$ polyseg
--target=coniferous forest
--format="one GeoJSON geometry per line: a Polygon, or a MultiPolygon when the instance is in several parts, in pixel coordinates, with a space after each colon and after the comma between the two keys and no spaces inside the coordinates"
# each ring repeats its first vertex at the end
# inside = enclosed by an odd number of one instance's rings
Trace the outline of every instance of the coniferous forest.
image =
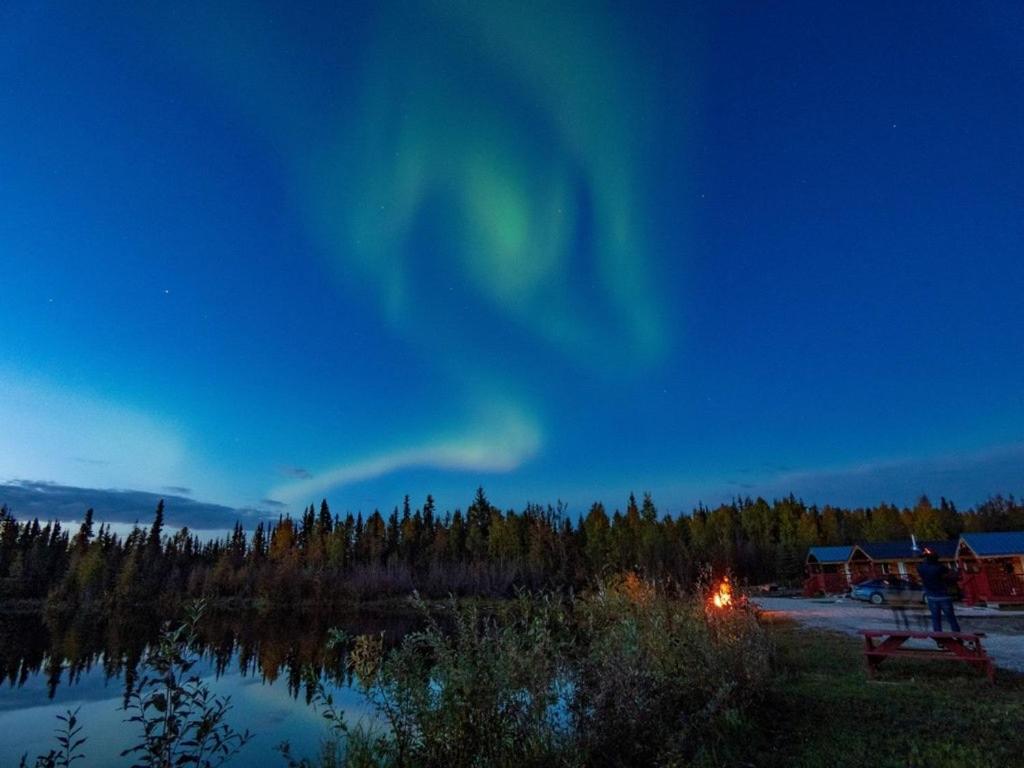
{"type": "Polygon", "coordinates": [[[796,583],[801,577],[808,546],[904,538],[943,539],[968,531],[1024,529],[1024,504],[998,496],[964,512],[943,498],[937,506],[923,496],[914,507],[902,508],[889,504],[857,509],[809,506],[791,496],[773,501],[745,498],[710,509],[701,506],[686,516],[662,514],[649,494],[639,502],[631,495],[623,511],[609,512],[598,502],[582,517],[570,514],[565,506],[528,505],[520,511],[500,511],[480,488],[466,511],[439,512],[430,496],[415,509],[408,497],[389,514],[334,514],[325,500],[296,519],[286,516],[246,531],[240,523],[224,538],[203,541],[186,528],[173,532],[165,528],[163,501],[157,506],[151,525],[122,537],[95,523],[90,509],[76,530],[56,522],[17,519],[16,510],[0,509],[0,600],[44,600],[55,607],[109,607],[154,604],[173,606],[186,599],[205,597],[251,605],[326,605],[409,594],[413,589],[428,597],[459,596],[504,597],[519,589],[576,590],[617,572],[635,572],[650,580],[667,580],[687,589],[707,566],[749,583],[796,583]]]}

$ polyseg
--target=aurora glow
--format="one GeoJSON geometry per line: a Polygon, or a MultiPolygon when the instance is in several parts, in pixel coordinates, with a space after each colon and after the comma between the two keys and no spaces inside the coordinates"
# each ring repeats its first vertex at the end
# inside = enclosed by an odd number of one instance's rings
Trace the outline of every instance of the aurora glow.
{"type": "Polygon", "coordinates": [[[1021,316],[1024,154],[1014,130],[1024,116],[1020,11],[1008,7],[983,18],[957,7],[842,9],[802,2],[788,14],[704,4],[421,1],[291,7],[284,3],[25,5],[0,7],[0,114],[18,118],[0,122],[0,426],[12,446],[0,456],[0,483],[15,479],[148,491],[187,486],[201,500],[236,506],[298,507],[327,494],[341,508],[388,506],[406,492],[456,506],[480,483],[502,505],[563,498],[578,506],[649,489],[669,509],[744,493],[806,492],[816,500],[861,504],[925,492],[969,503],[990,492],[1022,492],[1024,432],[1024,320],[1021,316]]]}
{"type": "Polygon", "coordinates": [[[422,248],[416,227],[429,228],[432,259],[426,269],[444,274],[508,321],[589,363],[610,345],[628,360],[646,360],[665,345],[659,303],[652,293],[647,235],[641,224],[646,206],[644,178],[633,156],[643,150],[631,139],[629,125],[649,119],[635,60],[608,16],[567,11],[568,6],[462,2],[416,12],[389,13],[374,22],[378,33],[359,83],[353,124],[340,126],[336,156],[311,170],[309,211],[343,273],[355,267],[358,283],[375,282],[386,316],[406,332],[431,331],[433,317],[446,308],[417,284],[424,267],[415,263],[422,248]]]}

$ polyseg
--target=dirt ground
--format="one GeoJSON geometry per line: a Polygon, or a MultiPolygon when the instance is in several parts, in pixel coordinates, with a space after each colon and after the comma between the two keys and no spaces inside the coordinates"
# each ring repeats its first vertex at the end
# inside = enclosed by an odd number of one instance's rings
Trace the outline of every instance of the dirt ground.
{"type": "MultiPolygon", "coordinates": [[[[755,597],[751,600],[768,613],[789,617],[806,626],[837,631],[853,635],[860,629],[887,629],[900,628],[926,631],[930,629],[930,616],[924,607],[875,606],[846,598],[789,598],[755,597]]],[[[986,633],[983,645],[998,666],[1024,672],[1024,611],[998,611],[994,609],[957,606],[956,611],[962,631],[986,633]]]]}

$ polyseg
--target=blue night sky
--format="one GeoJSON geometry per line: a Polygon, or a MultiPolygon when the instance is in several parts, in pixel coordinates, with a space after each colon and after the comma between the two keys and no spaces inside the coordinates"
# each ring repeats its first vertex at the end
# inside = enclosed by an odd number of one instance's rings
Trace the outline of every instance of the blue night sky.
{"type": "Polygon", "coordinates": [[[731,3],[359,2],[296,9],[294,3],[67,3],[14,1],[0,9],[0,480],[161,493],[276,513],[328,497],[335,510],[384,508],[432,492],[444,508],[465,505],[481,483],[499,506],[564,499],[576,513],[596,499],[620,506],[629,492],[651,491],[664,512],[743,495],[796,493],[815,503],[910,502],[921,492],[971,505],[994,493],[1024,493],[1024,6],[1017,2],[731,3]]]}

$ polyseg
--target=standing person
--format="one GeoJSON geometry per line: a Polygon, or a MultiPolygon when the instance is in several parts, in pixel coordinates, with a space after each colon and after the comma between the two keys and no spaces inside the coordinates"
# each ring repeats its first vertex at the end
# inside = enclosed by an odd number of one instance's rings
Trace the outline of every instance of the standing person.
{"type": "Polygon", "coordinates": [[[925,550],[925,560],[918,565],[918,571],[932,618],[932,631],[937,632],[942,632],[942,614],[948,618],[951,632],[960,632],[960,627],[954,612],[953,600],[949,592],[950,585],[955,578],[947,565],[940,563],[937,554],[929,550],[925,550]]]}

